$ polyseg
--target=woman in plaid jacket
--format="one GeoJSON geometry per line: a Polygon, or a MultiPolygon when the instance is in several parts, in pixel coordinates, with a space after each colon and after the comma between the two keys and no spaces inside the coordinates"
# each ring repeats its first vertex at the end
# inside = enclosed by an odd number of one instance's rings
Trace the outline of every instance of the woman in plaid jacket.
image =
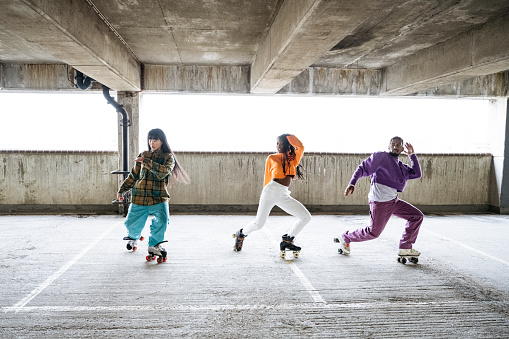
{"type": "Polygon", "coordinates": [[[160,128],[149,131],[147,139],[149,151],[142,152],[135,160],[135,164],[121,186],[117,194],[117,201],[123,201],[123,195],[130,190],[132,191],[132,199],[125,223],[129,235],[123,239],[128,240],[127,249],[135,251],[137,242],[141,237],[141,233],[150,214],[154,216],[150,229],[149,245],[147,260],[153,260],[158,255],[158,262],[165,262],[167,253],[161,245],[164,241],[164,237],[169,221],[169,207],[168,203],[170,196],[167,189],[171,177],[183,183],[189,183],[189,178],[186,172],[180,165],[168,143],[164,133],[160,128]]]}

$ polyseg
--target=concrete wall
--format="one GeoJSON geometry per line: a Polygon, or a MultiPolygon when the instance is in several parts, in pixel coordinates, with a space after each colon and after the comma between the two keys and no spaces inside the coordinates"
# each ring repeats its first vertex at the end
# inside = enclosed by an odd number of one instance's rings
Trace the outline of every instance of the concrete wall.
{"type": "MultiPolygon", "coordinates": [[[[211,153],[199,154],[187,153],[180,155],[179,159],[191,175],[192,184],[188,186],[178,185],[172,190],[172,203],[176,205],[205,205],[200,207],[215,209],[213,205],[232,205],[242,211],[247,210],[255,211],[263,185],[264,165],[267,154],[257,153],[244,154],[236,153],[211,153]]],[[[485,154],[477,155],[419,155],[423,177],[409,182],[405,191],[400,197],[428,211],[486,211],[490,209],[490,178],[492,174],[492,156],[485,154]]],[[[355,194],[347,198],[342,194],[356,168],[370,154],[346,154],[306,153],[302,161],[306,174],[306,180],[298,180],[293,183],[291,189],[292,195],[312,210],[318,212],[367,212],[367,196],[369,189],[369,178],[362,178],[357,185],[355,194]]],[[[400,157],[403,161],[407,162],[407,157],[400,157]]]]}
{"type": "MultiPolygon", "coordinates": [[[[118,178],[109,172],[118,169],[119,158],[117,152],[78,152],[74,153],[60,152],[0,152],[2,163],[0,167],[0,212],[92,212],[105,213],[118,211],[111,203],[119,184],[118,178]]],[[[172,212],[255,212],[263,184],[264,166],[267,153],[179,153],[178,158],[190,175],[192,181],[190,185],[179,184],[170,190],[172,212]]],[[[494,210],[498,207],[492,198],[493,184],[493,171],[492,156],[487,154],[467,155],[444,155],[424,154],[419,156],[424,177],[409,182],[405,191],[400,197],[420,207],[426,212],[473,212],[494,210]]],[[[344,198],[343,192],[358,164],[370,154],[346,154],[306,153],[302,161],[306,174],[306,180],[296,180],[291,188],[292,195],[308,207],[312,212],[339,213],[367,213],[367,195],[369,188],[369,178],[360,179],[353,197],[344,198]]],[[[407,157],[401,157],[402,161],[407,161],[407,157]]]]}
{"type": "Polygon", "coordinates": [[[109,173],[118,168],[119,157],[117,152],[5,152],[0,152],[1,163],[0,168],[0,212],[6,213],[13,212],[47,212],[54,213],[65,212],[78,213],[82,212],[113,213],[117,210],[116,206],[111,205],[111,201],[115,198],[114,193],[119,181],[117,176],[109,173]]]}

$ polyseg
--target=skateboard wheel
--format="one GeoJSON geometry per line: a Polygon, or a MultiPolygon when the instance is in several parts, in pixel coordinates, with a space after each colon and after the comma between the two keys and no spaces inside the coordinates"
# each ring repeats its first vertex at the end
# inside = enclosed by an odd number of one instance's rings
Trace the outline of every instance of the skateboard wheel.
{"type": "Polygon", "coordinates": [[[142,241],[144,240],[144,237],[142,236],[140,236],[139,240],[142,241]]]}
{"type": "Polygon", "coordinates": [[[157,263],[161,263],[162,262],[162,258],[160,257],[157,258],[157,263]]]}
{"type": "Polygon", "coordinates": [[[148,255],[147,254],[146,259],[147,261],[151,261],[151,257],[148,255]]]}
{"type": "Polygon", "coordinates": [[[418,258],[416,257],[412,257],[411,259],[410,257],[410,262],[411,262],[415,264],[419,263],[418,262],[418,258]]]}
{"type": "Polygon", "coordinates": [[[343,250],[342,249],[338,249],[338,253],[341,254],[343,254],[343,250]]]}
{"type": "Polygon", "coordinates": [[[407,259],[403,257],[402,259],[401,257],[401,262],[402,264],[406,264],[407,260],[407,259]]]}
{"type": "Polygon", "coordinates": [[[298,258],[300,254],[298,251],[294,251],[293,254],[294,254],[294,258],[298,258]]]}
{"type": "Polygon", "coordinates": [[[338,238],[334,238],[334,242],[337,243],[339,243],[339,239],[338,238]]]}
{"type": "Polygon", "coordinates": [[[134,253],[137,249],[137,247],[133,247],[132,251],[133,250],[134,253]]]}
{"type": "Polygon", "coordinates": [[[287,252],[283,250],[279,252],[281,253],[280,254],[281,258],[285,259],[286,253],[284,252],[287,252]]]}
{"type": "Polygon", "coordinates": [[[233,247],[234,252],[235,251],[237,251],[237,249],[235,245],[233,247]]]}
{"type": "Polygon", "coordinates": [[[232,237],[235,238],[236,236],[236,234],[233,234],[232,237]]]}

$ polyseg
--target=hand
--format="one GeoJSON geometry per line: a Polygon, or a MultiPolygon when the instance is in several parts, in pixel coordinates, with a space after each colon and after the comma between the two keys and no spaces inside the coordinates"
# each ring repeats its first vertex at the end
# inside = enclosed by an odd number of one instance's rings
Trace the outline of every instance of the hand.
{"type": "Polygon", "coordinates": [[[406,150],[406,154],[409,156],[415,153],[413,146],[409,143],[407,143],[409,142],[405,143],[406,150]]]}
{"type": "Polygon", "coordinates": [[[349,195],[354,193],[355,187],[355,186],[350,184],[347,188],[346,188],[344,193],[345,197],[349,195]]]}
{"type": "Polygon", "coordinates": [[[142,155],[141,157],[137,157],[135,160],[135,162],[143,163],[144,159],[144,158],[142,155]]]}
{"type": "Polygon", "coordinates": [[[119,193],[117,193],[117,201],[122,202],[124,200],[123,196],[119,193]]]}

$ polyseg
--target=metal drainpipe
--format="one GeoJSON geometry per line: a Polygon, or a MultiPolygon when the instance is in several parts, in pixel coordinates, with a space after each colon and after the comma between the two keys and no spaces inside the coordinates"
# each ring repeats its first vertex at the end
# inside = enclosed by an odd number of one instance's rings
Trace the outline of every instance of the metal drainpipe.
{"type": "Polygon", "coordinates": [[[113,99],[109,93],[110,90],[107,86],[103,85],[103,94],[109,104],[113,105],[117,112],[122,115],[122,120],[121,124],[122,128],[122,171],[115,171],[111,174],[123,174],[123,179],[125,180],[129,172],[128,165],[128,154],[129,150],[128,137],[128,127],[130,124],[127,113],[121,105],[113,99]]]}
{"type": "Polygon", "coordinates": [[[83,90],[87,90],[90,86],[92,81],[94,81],[95,80],[90,77],[85,77],[85,75],[81,72],[76,70],[76,78],[75,76],[76,82],[76,86],[81,89],[83,90]]]}

